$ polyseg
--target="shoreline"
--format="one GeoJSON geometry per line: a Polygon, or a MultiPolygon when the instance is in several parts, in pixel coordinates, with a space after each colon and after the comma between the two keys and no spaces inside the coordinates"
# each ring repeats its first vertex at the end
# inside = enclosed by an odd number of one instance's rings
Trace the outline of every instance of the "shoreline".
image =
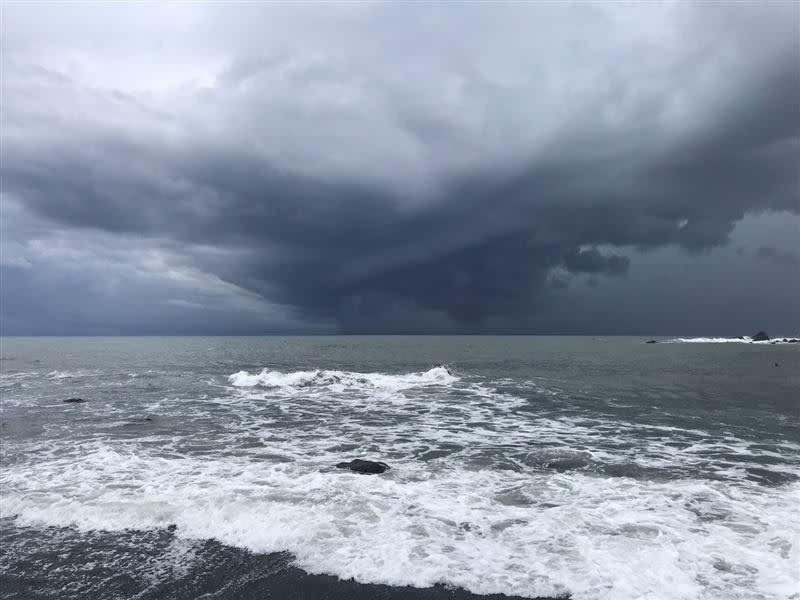
{"type": "Polygon", "coordinates": [[[88,588],[98,597],[144,600],[205,598],[209,600],[261,600],[272,598],[283,600],[569,600],[572,596],[511,596],[503,594],[476,594],[464,589],[438,584],[431,587],[398,586],[343,580],[333,575],[311,574],[292,564],[293,556],[288,552],[257,554],[244,549],[225,545],[213,539],[195,540],[176,537],[172,528],[116,531],[80,531],[71,527],[44,527],[16,526],[13,516],[0,519],[0,531],[6,547],[5,556],[0,556],[0,585],[4,598],[32,600],[51,598],[54,585],[62,589],[61,600],[84,598],[88,588]],[[41,564],[50,575],[46,580],[28,570],[32,560],[41,564]],[[104,564],[100,557],[114,555],[113,564],[104,564]],[[31,554],[23,549],[35,544],[36,550],[31,554]],[[149,572],[147,565],[156,569],[149,572]]]}

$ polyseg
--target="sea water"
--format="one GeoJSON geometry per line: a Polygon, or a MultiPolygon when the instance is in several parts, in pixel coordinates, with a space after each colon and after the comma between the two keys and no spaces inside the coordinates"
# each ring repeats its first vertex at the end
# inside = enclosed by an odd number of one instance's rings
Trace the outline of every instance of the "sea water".
{"type": "Polygon", "coordinates": [[[0,359],[2,470],[0,477],[0,587],[7,598],[262,597],[277,573],[295,573],[283,592],[285,598],[307,585],[338,582],[426,588],[439,584],[468,593],[527,597],[569,595],[576,600],[800,598],[800,345],[723,343],[725,338],[663,338],[655,345],[630,337],[371,337],[107,338],[3,338],[0,359]],[[392,467],[382,475],[359,475],[333,466],[355,458],[384,461],[392,467]]]}

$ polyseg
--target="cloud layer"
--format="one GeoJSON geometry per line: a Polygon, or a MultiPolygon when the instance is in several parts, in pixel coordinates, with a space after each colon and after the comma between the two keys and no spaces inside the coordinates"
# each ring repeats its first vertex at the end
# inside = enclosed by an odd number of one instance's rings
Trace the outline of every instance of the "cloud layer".
{"type": "MultiPolygon", "coordinates": [[[[629,286],[633,267],[654,252],[675,257],[657,266],[663,276],[704,285],[683,267],[723,252],[745,279],[770,259],[780,268],[798,270],[789,259],[797,245],[800,132],[800,10],[795,4],[468,4],[424,6],[352,3],[320,8],[277,4],[144,6],[126,5],[4,6],[2,150],[4,325],[11,332],[150,332],[209,333],[283,331],[404,332],[574,332],[573,319],[558,306],[591,303],[595,320],[581,325],[580,331],[656,331],[664,328],[657,315],[632,316],[609,291],[629,286]],[[763,237],[745,222],[773,213],[795,224],[778,239],[763,237]],[[738,241],[751,249],[745,265],[729,243],[736,227],[755,233],[738,241]]],[[[779,327],[797,328],[798,285],[787,286],[779,268],[773,282],[785,296],[779,327]]],[[[755,314],[760,308],[756,298],[742,310],[755,314]]],[[[705,314],[686,318],[695,327],[705,314]]]]}

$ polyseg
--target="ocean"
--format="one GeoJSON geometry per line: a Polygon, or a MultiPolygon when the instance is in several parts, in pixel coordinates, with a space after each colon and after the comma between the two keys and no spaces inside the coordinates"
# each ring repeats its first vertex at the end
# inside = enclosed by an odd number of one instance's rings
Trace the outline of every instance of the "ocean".
{"type": "Polygon", "coordinates": [[[800,598],[800,344],[747,343],[737,339],[658,339],[654,345],[639,337],[328,337],[187,337],[3,338],[0,345],[2,468],[0,475],[0,591],[4,599],[388,598],[570,597],[576,600],[690,599],[705,600],[800,598]],[[391,467],[382,474],[366,475],[335,468],[337,463],[357,458],[382,461],[391,467]]]}

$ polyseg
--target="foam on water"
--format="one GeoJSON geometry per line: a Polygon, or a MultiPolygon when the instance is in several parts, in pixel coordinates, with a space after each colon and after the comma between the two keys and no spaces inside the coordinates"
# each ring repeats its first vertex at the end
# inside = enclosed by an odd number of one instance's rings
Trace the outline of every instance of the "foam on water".
{"type": "MultiPolygon", "coordinates": [[[[212,394],[184,400],[165,398],[145,406],[160,419],[191,420],[195,426],[143,432],[139,437],[109,439],[108,428],[92,438],[57,437],[5,446],[4,450],[18,457],[0,472],[0,517],[14,517],[21,526],[72,526],[82,530],[151,529],[177,524],[176,562],[192,559],[192,540],[211,538],[256,552],[290,551],[301,568],[368,583],[426,586],[445,582],[478,593],[501,593],[535,597],[570,592],[576,600],[657,598],[719,600],[734,597],[765,600],[792,597],[800,584],[799,446],[791,441],[763,446],[730,434],[653,423],[643,424],[571,408],[572,399],[540,381],[489,380],[437,367],[426,371],[396,374],[328,370],[237,372],[226,378],[229,385],[209,384],[212,394]],[[385,460],[393,467],[381,476],[363,476],[334,469],[333,464],[355,456],[385,460]]],[[[114,412],[114,427],[126,427],[137,414],[114,412]]],[[[107,415],[105,406],[88,404],[81,407],[82,415],[107,415]]]]}
{"type": "Polygon", "coordinates": [[[93,443],[70,456],[56,456],[24,469],[3,473],[4,498],[0,516],[16,515],[19,525],[73,525],[86,530],[146,529],[176,523],[181,538],[211,538],[257,552],[292,551],[302,569],[367,582],[428,586],[442,581],[480,593],[502,593],[535,596],[571,591],[576,599],[663,597],[663,590],[670,590],[670,598],[729,598],[735,592],[750,598],[788,597],[796,591],[798,555],[796,522],[800,488],[797,483],[764,493],[757,486],[688,480],[657,483],[624,478],[610,479],[579,473],[549,475],[466,469],[453,464],[433,467],[412,463],[395,464],[387,476],[369,477],[332,471],[329,466],[336,456],[329,454],[296,463],[269,464],[234,456],[202,459],[152,456],[138,448],[93,443]]]}
{"type": "Polygon", "coordinates": [[[705,337],[683,338],[677,338],[666,340],[661,343],[738,343],[766,345],[773,344],[782,344],[789,343],[781,341],[784,339],[792,339],[792,336],[781,336],[762,341],[753,341],[750,337],[744,336],[741,338],[705,337]]]}
{"type": "Polygon", "coordinates": [[[240,371],[229,376],[230,384],[239,387],[248,387],[259,386],[271,388],[292,388],[314,386],[362,387],[367,386],[393,391],[398,391],[413,387],[435,385],[445,385],[458,381],[458,377],[454,376],[446,367],[438,366],[427,371],[397,375],[378,373],[359,373],[346,371],[328,370],[298,371],[286,373],[265,369],[253,375],[245,371],[240,371]]]}
{"type": "MultiPolygon", "coordinates": [[[[4,552],[0,557],[0,573],[14,572],[14,563],[35,564],[38,573],[47,572],[47,582],[54,590],[54,595],[60,598],[134,597],[138,598],[167,597],[162,591],[164,582],[187,577],[192,569],[200,566],[202,558],[197,555],[203,543],[185,538],[178,538],[157,530],[130,532],[130,536],[115,536],[111,533],[96,530],[88,534],[71,528],[50,528],[44,535],[55,552],[42,554],[41,535],[32,535],[24,528],[3,529],[4,552]],[[118,587],[120,579],[139,588],[140,594],[122,594],[118,587]],[[103,584],[109,585],[111,589],[98,593],[103,584]],[[85,560],[74,560],[79,555],[85,560]]],[[[19,580],[13,576],[4,582],[3,591],[8,598],[41,597],[41,594],[20,594],[19,580]]]]}

